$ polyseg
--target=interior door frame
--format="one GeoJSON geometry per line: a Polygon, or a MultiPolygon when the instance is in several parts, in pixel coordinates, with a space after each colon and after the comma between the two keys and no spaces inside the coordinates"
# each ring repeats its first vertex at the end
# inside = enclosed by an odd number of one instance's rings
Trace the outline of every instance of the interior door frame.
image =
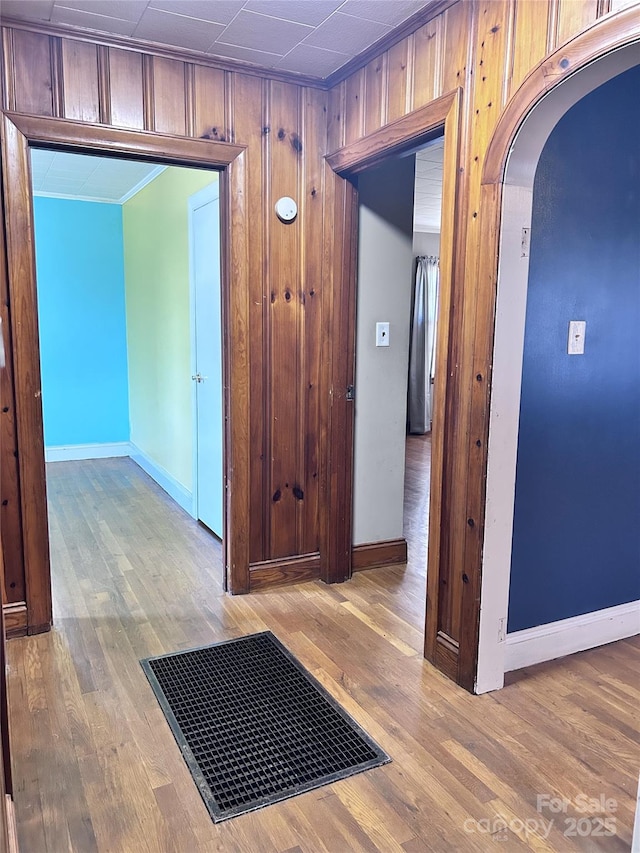
{"type": "MultiPolygon", "coordinates": [[[[461,89],[457,88],[419,109],[389,124],[362,139],[341,148],[326,158],[330,167],[347,182],[361,172],[390,158],[417,148],[440,132],[444,132],[443,195],[441,222],[440,275],[440,292],[437,323],[436,361],[440,365],[434,385],[434,415],[432,429],[432,461],[431,465],[426,617],[425,622],[425,656],[455,678],[460,662],[457,655],[471,655],[475,662],[475,648],[468,648],[442,630],[441,614],[443,604],[441,566],[447,552],[447,532],[442,523],[454,461],[448,438],[455,413],[452,408],[453,392],[451,341],[453,329],[452,302],[462,258],[457,256],[454,236],[459,220],[459,175],[461,132],[461,89]]],[[[344,241],[353,248],[357,246],[357,215],[345,223],[351,234],[344,241]]],[[[353,482],[353,445],[347,458],[345,480],[353,482]]],[[[351,292],[356,293],[357,266],[352,261],[349,270],[351,292]]],[[[350,329],[355,329],[355,301],[352,297],[349,320],[350,329]]],[[[465,244],[460,238],[457,242],[458,252],[465,244]]],[[[352,573],[349,563],[347,578],[352,573]]],[[[347,533],[351,537],[351,522],[347,533]]]]}
{"type": "Polygon", "coordinates": [[[46,147],[75,152],[144,159],[168,165],[206,167],[220,171],[221,265],[223,348],[225,489],[224,512],[224,550],[225,582],[232,594],[249,591],[249,485],[248,312],[248,230],[246,146],[158,133],[117,129],[58,119],[3,112],[2,157],[8,284],[13,359],[26,592],[26,627],[29,634],[49,630],[52,614],[38,328],[33,209],[29,151],[30,147],[46,147]]]}

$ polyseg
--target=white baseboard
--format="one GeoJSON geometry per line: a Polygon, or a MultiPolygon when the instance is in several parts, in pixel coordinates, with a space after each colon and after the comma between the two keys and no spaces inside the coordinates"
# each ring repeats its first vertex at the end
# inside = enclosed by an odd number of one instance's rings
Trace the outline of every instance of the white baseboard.
{"type": "Polygon", "coordinates": [[[640,633],[640,600],[586,614],[507,634],[505,656],[505,672],[515,670],[630,637],[640,633]]]}
{"type": "Polygon", "coordinates": [[[188,490],[180,483],[165,469],[151,458],[132,442],[130,445],[130,455],[133,461],[135,462],[183,508],[187,513],[193,517],[193,497],[192,492],[188,490]]]}
{"type": "Polygon", "coordinates": [[[50,446],[45,448],[45,462],[54,462],[118,457],[130,456],[131,446],[129,442],[118,442],[116,443],[104,443],[69,445],[70,446],[50,446]]]}

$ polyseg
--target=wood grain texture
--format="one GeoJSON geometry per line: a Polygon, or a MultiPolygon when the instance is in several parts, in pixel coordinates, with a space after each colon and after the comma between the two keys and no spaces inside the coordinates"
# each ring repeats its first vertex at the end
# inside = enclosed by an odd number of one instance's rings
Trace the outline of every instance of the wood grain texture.
{"type": "Polygon", "coordinates": [[[116,48],[108,48],[109,76],[110,116],[110,123],[116,127],[121,127],[142,130],[144,126],[143,65],[141,56],[131,51],[127,51],[116,48]]]}
{"type": "MultiPolygon", "coordinates": [[[[630,848],[638,763],[637,638],[511,674],[505,690],[479,697],[464,693],[422,658],[424,562],[357,573],[350,583],[328,589],[318,581],[261,591],[252,596],[228,597],[221,592],[221,551],[218,543],[174,505],[155,484],[128,459],[57,463],[49,466],[56,631],[8,642],[10,706],[18,829],[22,850],[44,853],[102,851],[272,851],[397,853],[456,850],[483,853],[496,843],[509,850],[584,851],[582,838],[565,837],[563,820],[556,820],[545,839],[550,814],[535,810],[539,793],[568,798],[573,818],[578,794],[616,798],[616,836],[589,840],[593,851],[624,851],[630,848]],[[139,658],[198,646],[269,629],[393,758],[390,764],[230,821],[213,825],[138,662],[139,658]],[[501,819],[514,825],[496,842],[474,829],[501,819]],[[517,821],[546,820],[525,834],[517,821]]],[[[413,485],[413,507],[424,506],[417,478],[413,485]]]]}
{"type": "Polygon", "coordinates": [[[52,41],[49,36],[23,31],[15,31],[4,29],[5,78],[9,87],[7,107],[18,111],[37,115],[50,116],[54,114],[53,99],[52,41]]]}
{"type": "Polygon", "coordinates": [[[391,48],[387,55],[387,121],[392,122],[405,115],[411,109],[412,97],[414,42],[413,37],[409,37],[391,48]]]}
{"type": "Polygon", "coordinates": [[[267,124],[270,128],[268,140],[270,171],[265,201],[268,220],[268,254],[273,264],[268,271],[269,313],[268,328],[269,352],[268,400],[269,436],[269,466],[267,491],[271,504],[268,533],[268,553],[272,559],[296,555],[298,502],[304,499],[304,480],[298,466],[300,440],[298,414],[301,404],[300,389],[301,357],[300,336],[304,294],[301,288],[299,258],[302,222],[300,215],[291,223],[281,223],[274,210],[275,201],[283,196],[300,199],[301,160],[305,141],[299,136],[300,112],[298,93],[286,84],[274,82],[269,84],[267,124]]]}
{"type": "Polygon", "coordinates": [[[416,109],[430,102],[442,94],[441,83],[441,72],[443,63],[442,54],[444,38],[445,18],[442,14],[421,28],[414,34],[413,61],[412,109],[416,109]]]}
{"type": "Polygon", "coordinates": [[[152,130],[182,136],[186,135],[185,63],[172,59],[157,57],[153,57],[152,68],[152,97],[154,124],[152,130]]]}
{"type": "Polygon", "coordinates": [[[63,114],[65,118],[95,123],[100,121],[98,70],[98,47],[91,44],[68,39],[62,39],[61,48],[63,75],[62,79],[63,103],[63,114]]]}
{"type": "MultiPolygon", "coordinates": [[[[235,422],[227,433],[227,514],[235,542],[226,542],[226,559],[238,593],[249,589],[249,564],[319,552],[322,578],[341,581],[350,573],[350,416],[342,396],[353,368],[349,321],[356,246],[345,235],[354,221],[354,189],[322,159],[329,150],[331,166],[346,174],[422,140],[446,97],[458,98],[456,150],[449,153],[459,168],[448,203],[455,208],[450,224],[450,298],[446,310],[447,345],[443,357],[450,367],[438,391],[445,418],[434,434],[432,529],[438,528],[430,558],[451,590],[439,593],[434,633],[450,666],[456,643],[466,662],[451,673],[470,686],[474,667],[479,556],[482,540],[486,429],[493,278],[482,256],[484,238],[491,244],[499,212],[499,194],[485,191],[482,184],[498,182],[512,131],[541,92],[587,61],[638,35],[637,5],[604,18],[568,42],[556,56],[542,57],[542,48],[576,32],[607,11],[603,2],[556,0],[473,3],[461,1],[430,6],[430,18],[376,54],[367,54],[366,65],[324,95],[318,87],[295,85],[253,70],[241,73],[192,56],[79,33],[72,34],[37,25],[3,26],[3,104],[9,122],[31,140],[92,151],[124,153],[172,162],[228,166],[225,263],[230,284],[226,311],[230,320],[225,394],[235,422]],[[285,193],[298,196],[300,219],[284,233],[273,215],[272,201],[285,193]],[[285,512],[273,502],[273,478],[303,492],[285,512]],[[281,295],[292,281],[290,305],[271,303],[272,291],[281,295]],[[45,134],[37,123],[62,114],[75,117],[52,119],[45,134]],[[299,145],[293,169],[292,139],[299,145]],[[284,129],[284,142],[272,135],[284,129]]],[[[30,540],[34,489],[43,497],[43,477],[33,468],[7,480],[10,503],[21,508],[22,533],[30,540]]],[[[5,208],[15,234],[29,234],[30,216],[13,213],[13,203],[27,192],[25,156],[4,169],[5,208]]],[[[17,417],[20,422],[20,400],[33,402],[35,373],[16,372],[17,417]]],[[[14,357],[33,339],[33,319],[12,328],[14,357]]],[[[11,277],[24,275],[28,258],[13,237],[21,262],[10,261],[11,277]]],[[[30,427],[13,423],[20,450],[20,430],[30,427]]],[[[12,302],[8,320],[21,308],[12,302]]]]}
{"type": "Polygon", "coordinates": [[[407,543],[405,539],[392,540],[361,544],[353,546],[352,559],[352,571],[360,571],[373,568],[398,564],[403,564],[407,562],[407,543]]]}
{"type": "MultiPolygon", "coordinates": [[[[24,601],[26,596],[25,585],[24,557],[22,536],[19,468],[17,450],[15,400],[12,359],[6,356],[5,366],[0,373],[0,535],[3,545],[3,583],[0,592],[4,604],[24,601]]],[[[13,351],[11,329],[4,221],[0,225],[0,314],[4,351],[7,356],[13,351]]]]}
{"type": "MultiPolygon", "coordinates": [[[[364,70],[365,80],[364,111],[364,133],[367,135],[377,130],[387,122],[387,74],[388,70],[387,53],[375,59],[366,66],[364,70]]],[[[342,147],[344,143],[341,139],[340,144],[329,150],[334,150],[338,147],[342,147]]]]}
{"type": "Polygon", "coordinates": [[[49,566],[43,443],[33,438],[42,434],[42,420],[40,367],[38,355],[38,329],[31,197],[27,141],[16,126],[5,115],[3,119],[2,152],[5,198],[9,214],[6,221],[7,258],[12,334],[12,357],[15,386],[16,435],[19,468],[22,541],[24,561],[24,582],[28,603],[28,624],[34,628],[51,623],[51,596],[49,566]]]}

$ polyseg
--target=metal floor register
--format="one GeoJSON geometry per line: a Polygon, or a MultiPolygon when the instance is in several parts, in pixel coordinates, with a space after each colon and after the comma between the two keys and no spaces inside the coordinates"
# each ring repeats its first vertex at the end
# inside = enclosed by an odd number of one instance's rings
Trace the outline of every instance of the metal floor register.
{"type": "Polygon", "coordinates": [[[385,763],[391,760],[288,651],[270,631],[195,649],[147,659],[140,661],[213,820],[217,822],[271,804],[385,763]]]}

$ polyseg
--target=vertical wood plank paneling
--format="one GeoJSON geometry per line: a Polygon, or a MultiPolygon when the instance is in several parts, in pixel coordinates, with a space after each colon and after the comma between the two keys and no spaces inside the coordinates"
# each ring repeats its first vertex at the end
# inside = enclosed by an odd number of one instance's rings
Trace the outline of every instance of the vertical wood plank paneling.
{"type": "Polygon", "coordinates": [[[154,126],[155,131],[181,135],[186,135],[185,73],[185,63],[175,60],[154,56],[153,61],[153,92],[154,126]]]}
{"type": "Polygon", "coordinates": [[[66,38],[61,41],[63,83],[63,113],[65,118],[91,122],[100,122],[97,46],[90,43],[71,40],[66,38]]]}
{"type": "Polygon", "coordinates": [[[53,116],[53,90],[51,38],[46,35],[20,30],[12,30],[13,68],[8,70],[12,77],[15,102],[12,108],[19,112],[47,116],[53,116]]]}
{"type": "Polygon", "coordinates": [[[557,32],[555,48],[561,46],[578,33],[585,29],[598,18],[598,0],[560,0],[558,12],[557,32]]]}
{"type": "Polygon", "coordinates": [[[471,26],[471,19],[476,4],[459,2],[447,9],[444,14],[444,42],[441,63],[442,94],[446,93],[464,85],[465,81],[467,63],[470,50],[471,26]]]}
{"type": "MultiPolygon", "coordinates": [[[[269,309],[268,295],[265,291],[264,268],[266,264],[263,219],[262,213],[249,218],[249,240],[251,251],[248,262],[249,312],[249,337],[251,349],[250,372],[250,444],[252,451],[248,460],[250,480],[250,524],[249,559],[252,564],[267,559],[265,539],[265,523],[270,498],[265,491],[265,466],[269,451],[265,443],[268,432],[268,413],[265,377],[269,360],[264,357],[265,339],[263,328],[269,309]]],[[[234,134],[248,146],[246,157],[247,185],[249,197],[253,199],[262,197],[264,190],[263,146],[269,135],[264,132],[265,119],[263,105],[263,81],[256,77],[237,74],[234,79],[232,108],[234,134]]]]}
{"type": "Polygon", "coordinates": [[[296,554],[296,526],[298,493],[302,473],[298,470],[300,349],[298,338],[301,298],[299,258],[301,221],[299,217],[291,223],[281,223],[276,216],[273,203],[281,196],[297,197],[299,182],[298,173],[303,143],[299,135],[298,88],[289,84],[272,81],[268,84],[270,141],[269,185],[265,201],[268,252],[270,272],[269,367],[270,423],[270,472],[268,490],[270,505],[269,531],[271,559],[296,554]]]}
{"type": "Polygon", "coordinates": [[[359,139],[363,135],[364,129],[364,69],[361,69],[352,75],[346,80],[345,87],[344,121],[345,129],[344,145],[359,139]]]}
{"type": "Polygon", "coordinates": [[[330,90],[328,102],[328,149],[331,153],[344,145],[344,139],[345,123],[344,118],[346,90],[346,83],[342,82],[330,90]]]}
{"type": "Polygon", "coordinates": [[[225,118],[226,93],[225,88],[225,71],[198,65],[194,66],[194,107],[193,136],[217,140],[222,142],[229,141],[229,134],[226,127],[225,118]]]}
{"type": "Polygon", "coordinates": [[[115,126],[136,129],[144,129],[143,65],[142,57],[139,53],[109,47],[109,85],[111,124],[115,126]]]}
{"type": "MultiPolygon", "coordinates": [[[[298,334],[300,352],[304,355],[300,379],[300,395],[301,403],[299,432],[303,439],[299,448],[299,468],[303,473],[302,497],[298,498],[297,547],[299,553],[311,553],[319,550],[319,511],[320,461],[317,437],[320,432],[320,377],[322,350],[323,307],[330,294],[325,292],[323,269],[323,245],[321,239],[301,241],[302,298],[301,327],[298,334]]],[[[302,129],[302,163],[301,220],[306,234],[322,235],[325,194],[323,168],[323,157],[326,152],[326,128],[317,118],[327,110],[327,93],[308,88],[303,90],[301,125],[302,129]]]]}
{"type": "Polygon", "coordinates": [[[387,104],[387,121],[391,122],[401,117],[407,113],[410,107],[411,95],[411,84],[410,47],[414,40],[410,37],[393,46],[387,53],[388,69],[387,104]]]}
{"type": "Polygon", "coordinates": [[[513,61],[509,87],[509,95],[513,94],[530,70],[542,60],[546,54],[547,42],[547,33],[549,17],[549,3],[545,0],[538,0],[538,2],[519,2],[515,5],[513,47],[512,53],[513,61]]]}
{"type": "MultiPolygon", "coordinates": [[[[475,317],[478,297],[476,281],[479,236],[477,232],[483,155],[501,111],[505,87],[506,48],[509,43],[512,6],[510,0],[492,0],[473,5],[477,17],[473,74],[473,100],[468,106],[471,110],[470,136],[472,147],[466,169],[467,193],[467,225],[462,314],[454,312],[454,338],[461,343],[453,363],[459,365],[458,381],[463,383],[453,397],[458,401],[454,418],[449,421],[453,426],[451,462],[452,467],[446,476],[449,489],[450,506],[467,507],[467,473],[466,444],[468,428],[475,317]]],[[[449,577],[442,577],[439,629],[458,642],[462,631],[461,607],[464,582],[460,571],[451,571],[449,577]]],[[[467,529],[475,525],[476,520],[465,518],[459,512],[453,522],[449,537],[449,567],[462,566],[467,529]]]]}
{"type": "Polygon", "coordinates": [[[385,53],[368,63],[365,69],[364,135],[374,132],[387,122],[387,101],[386,97],[387,85],[387,54],[385,53]]]}
{"type": "Polygon", "coordinates": [[[416,31],[414,35],[413,84],[413,109],[423,106],[442,94],[441,83],[442,51],[444,36],[445,15],[440,15],[416,31]]]}

